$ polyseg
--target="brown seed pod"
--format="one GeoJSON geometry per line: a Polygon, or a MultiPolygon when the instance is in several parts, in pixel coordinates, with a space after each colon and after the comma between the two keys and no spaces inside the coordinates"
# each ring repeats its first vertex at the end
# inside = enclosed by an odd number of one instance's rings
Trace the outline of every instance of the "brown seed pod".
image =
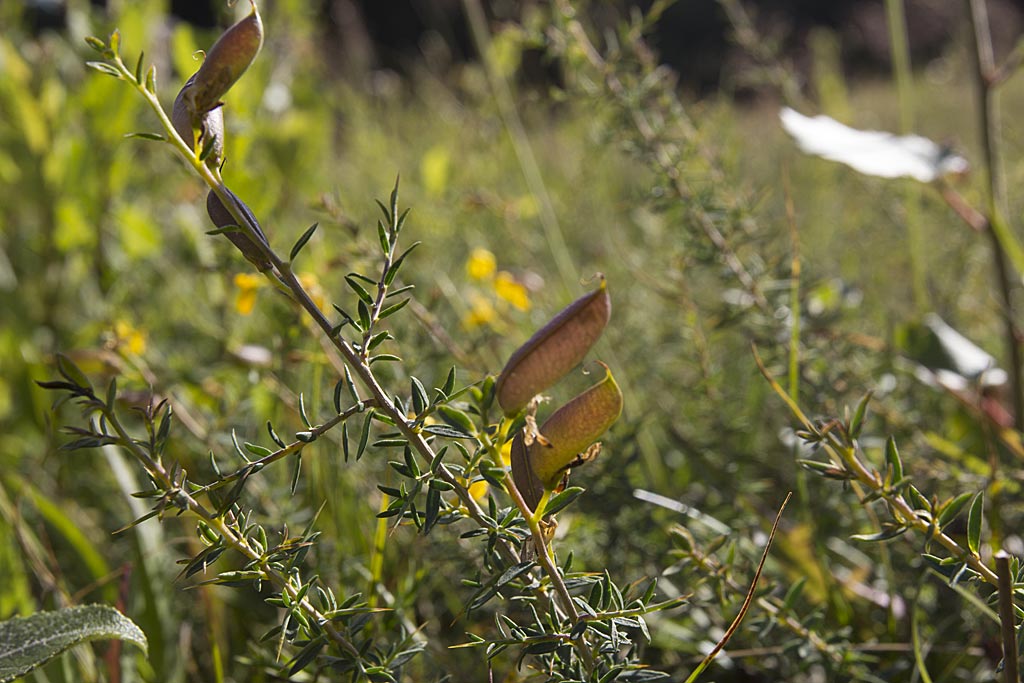
{"type": "Polygon", "coordinates": [[[603,365],[606,377],[558,409],[540,428],[541,437],[526,445],[523,430],[512,439],[511,460],[513,479],[531,509],[535,508],[544,490],[553,490],[558,486],[565,471],[576,463],[586,461],[579,458],[619,418],[623,405],[622,394],[610,371],[603,365]]]}
{"type": "Polygon", "coordinates": [[[195,75],[192,87],[185,89],[185,96],[192,113],[198,116],[214,109],[219,104],[221,99],[255,59],[263,44],[264,32],[262,20],[254,1],[250,0],[252,11],[249,15],[225,31],[208,52],[202,65],[195,75]]]}
{"type": "Polygon", "coordinates": [[[496,397],[504,413],[509,416],[517,414],[535,396],[551,386],[582,361],[586,354],[602,333],[608,322],[611,310],[610,298],[603,277],[599,288],[581,297],[564,309],[512,354],[500,375],[495,386],[496,397]]]}
{"type": "MultiPolygon", "coordinates": [[[[271,269],[271,264],[262,251],[250,238],[247,233],[236,231],[224,233],[233,244],[241,251],[244,256],[262,272],[271,269]]],[[[229,226],[238,225],[238,222],[212,189],[207,195],[207,208],[208,214],[216,227],[221,228],[229,226]]],[[[257,220],[247,205],[229,190],[225,189],[229,196],[235,201],[245,217],[248,224],[266,244],[268,242],[257,220]]]]}
{"type": "MultiPolygon", "coordinates": [[[[511,446],[511,469],[513,480],[530,510],[535,510],[545,489],[530,465],[530,447],[525,446],[524,430],[519,430],[514,437],[511,446]]],[[[530,446],[537,446],[536,442],[530,446]]]]}
{"type": "Polygon", "coordinates": [[[193,151],[197,142],[205,147],[208,140],[212,140],[213,150],[206,159],[207,164],[214,167],[219,166],[223,159],[224,141],[224,124],[223,111],[221,107],[217,107],[199,116],[193,115],[187,102],[187,93],[194,85],[196,74],[192,75],[179,92],[174,102],[171,115],[173,126],[178,134],[193,151]]]}

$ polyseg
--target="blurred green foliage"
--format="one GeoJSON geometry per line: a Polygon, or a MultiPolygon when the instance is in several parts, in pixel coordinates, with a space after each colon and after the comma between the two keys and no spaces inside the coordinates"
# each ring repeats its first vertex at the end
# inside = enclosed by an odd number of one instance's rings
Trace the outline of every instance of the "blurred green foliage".
{"type": "MultiPolygon", "coordinates": [[[[922,565],[920,539],[862,546],[848,536],[873,531],[876,517],[838,484],[803,474],[780,431],[792,422],[758,374],[748,348],[755,340],[779,377],[786,376],[792,243],[785,203],[792,200],[800,248],[802,323],[800,399],[817,416],[837,415],[876,389],[864,447],[882,463],[881,436],[895,433],[918,488],[943,498],[988,486],[999,494],[998,542],[1021,553],[1019,469],[968,412],[949,398],[917,383],[901,357],[896,331],[918,318],[909,280],[904,196],[889,183],[798,155],[781,132],[772,98],[741,107],[727,96],[676,105],[662,99],[671,82],[646,83],[627,45],[612,65],[651,118],[687,122],[693,129],[672,140],[691,197],[681,202],[634,129],[629,106],[610,98],[596,74],[564,54],[565,88],[520,86],[516,102],[579,279],[604,272],[616,307],[599,354],[615,367],[626,396],[626,414],[605,441],[605,454],[576,481],[589,490],[561,520],[560,553],[574,552],[576,568],[609,572],[627,583],[662,574],[664,592],[695,593],[688,607],[652,620],[647,662],[683,677],[733,618],[755,564],[765,532],[786,490],[798,492],[772,553],[761,590],[780,598],[802,580],[790,614],[836,648],[832,659],[754,608],[714,675],[716,681],[916,680],[910,627],[919,628],[934,681],[994,680],[999,628],[922,565]],[[692,218],[695,205],[721,226],[767,297],[764,309],[753,306],[692,218]],[[732,529],[723,544],[715,528],[633,497],[638,487],[675,499],[732,529]],[[673,524],[681,524],[723,567],[717,573],[686,560],[673,524]]],[[[169,454],[191,473],[209,473],[209,456],[231,458],[230,434],[258,443],[269,419],[280,429],[300,429],[296,390],[313,406],[327,406],[336,375],[296,312],[269,289],[245,280],[246,264],[223,237],[208,237],[200,184],[159,143],[123,137],[156,125],[129,87],[86,69],[84,36],[120,28],[126,55],[146,49],[166,103],[195,66],[194,51],[214,38],[170,21],[159,3],[123,3],[114,17],[92,14],[73,3],[66,33],[31,36],[10,3],[0,14],[0,299],[0,618],[89,599],[121,605],[150,638],[149,662],[129,651],[123,680],[208,681],[221,666],[230,680],[273,680],[256,640],[275,620],[274,609],[221,587],[187,590],[173,563],[198,549],[192,530],[172,519],[109,535],[146,508],[126,495],[141,485],[118,452],[60,453],[54,425],[75,420],[71,406],[51,415],[50,398],[32,382],[52,376],[52,354],[64,351],[96,378],[115,376],[144,403],[149,392],[173,400],[180,425],[169,454]],[[255,307],[244,315],[238,297],[256,293],[255,307]],[[267,349],[267,361],[252,362],[251,345],[267,349]]],[[[413,238],[425,241],[402,275],[416,286],[418,310],[397,323],[405,367],[440,385],[453,358],[466,382],[499,370],[508,353],[583,288],[560,279],[542,223],[542,199],[532,195],[481,66],[469,63],[438,73],[421,64],[405,81],[390,73],[339,74],[323,59],[311,6],[297,1],[268,4],[266,51],[226,100],[228,140],[224,178],[257,214],[272,244],[282,252],[315,220],[322,226],[295,266],[327,301],[353,306],[343,275],[373,267],[375,204],[400,173],[413,238]],[[527,293],[530,305],[514,305],[491,276],[474,278],[466,269],[473,249],[486,249],[527,293]]],[[[446,649],[494,626],[489,611],[465,615],[466,548],[450,528],[422,537],[400,528],[388,534],[383,558],[374,554],[380,483],[390,476],[382,457],[344,463],[337,443],[321,442],[307,450],[300,487],[290,497],[288,468],[268,468],[247,491],[267,526],[302,528],[324,499],[316,561],[324,583],[369,595],[397,611],[371,623],[383,632],[405,617],[431,644],[406,670],[407,679],[484,680],[488,667],[478,651],[446,649]],[[380,585],[370,581],[372,562],[382,562],[380,585]]],[[[914,209],[925,231],[928,304],[999,357],[999,322],[986,244],[963,227],[936,195],[922,192],[914,209]]],[[[920,133],[952,142],[978,160],[964,46],[954,44],[949,54],[915,74],[920,133]]],[[[823,35],[808,90],[826,112],[863,127],[895,130],[899,116],[890,82],[845,83],[823,35]]],[[[497,63],[512,76],[522,48],[546,37],[543,12],[496,33],[497,63]]],[[[1024,122],[1007,115],[1002,149],[1010,188],[1024,180],[1024,122]]],[[[46,668],[50,675],[103,681],[103,667],[85,653],[46,668]]],[[[1003,111],[1014,112],[1024,98],[1019,78],[1000,94],[1003,111]]],[[[969,201],[982,205],[981,179],[974,175],[959,188],[969,201]]],[[[498,659],[495,680],[519,680],[512,660],[498,659]]],[[[578,375],[555,395],[562,402],[589,381],[578,375]]],[[[409,385],[402,366],[381,372],[394,387],[409,385]]],[[[1011,194],[1011,222],[1020,222],[1024,196],[1011,194]]]]}

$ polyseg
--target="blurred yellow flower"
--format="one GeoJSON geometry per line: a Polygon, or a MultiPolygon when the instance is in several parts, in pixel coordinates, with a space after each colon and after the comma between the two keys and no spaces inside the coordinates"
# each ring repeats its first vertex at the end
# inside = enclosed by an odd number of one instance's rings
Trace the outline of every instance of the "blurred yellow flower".
{"type": "Polygon", "coordinates": [[[235,302],[236,309],[241,315],[246,316],[251,314],[254,308],[257,290],[264,284],[264,280],[261,276],[248,273],[240,273],[235,275],[234,280],[235,287],[239,290],[235,302]]]}
{"type": "Polygon", "coordinates": [[[315,274],[306,272],[298,274],[298,279],[300,283],[307,292],[314,303],[322,312],[326,305],[326,295],[315,274]]]}
{"type": "Polygon", "coordinates": [[[466,263],[466,270],[469,277],[474,280],[487,280],[493,277],[496,270],[496,259],[494,254],[488,250],[483,248],[476,248],[471,253],[466,263]]]}
{"type": "Polygon", "coordinates": [[[427,150],[421,160],[420,170],[425,190],[432,196],[439,196],[443,194],[447,186],[450,173],[451,159],[451,152],[443,145],[437,145],[427,150]]]}
{"type": "Polygon", "coordinates": [[[132,355],[140,355],[144,353],[146,349],[146,337],[144,333],[135,327],[129,322],[123,319],[115,322],[114,329],[115,340],[118,348],[123,349],[132,355]]]}
{"type": "Polygon", "coordinates": [[[470,294],[470,309],[463,321],[464,326],[471,329],[489,324],[493,322],[497,319],[497,314],[490,300],[475,292],[470,294]]]}
{"type": "Polygon", "coordinates": [[[506,271],[502,271],[497,274],[494,283],[495,291],[498,297],[521,311],[526,311],[530,309],[531,303],[526,289],[523,285],[516,281],[512,275],[506,271]]]}
{"type": "MultiPolygon", "coordinates": [[[[467,489],[474,500],[479,501],[483,500],[486,496],[489,490],[489,483],[482,479],[471,484],[467,489]]],[[[506,467],[510,466],[511,460],[511,440],[504,444],[501,450],[501,456],[503,463],[506,467]]]]}
{"type": "Polygon", "coordinates": [[[473,483],[468,487],[468,491],[474,500],[479,502],[485,498],[489,490],[489,483],[482,479],[473,483]]]}

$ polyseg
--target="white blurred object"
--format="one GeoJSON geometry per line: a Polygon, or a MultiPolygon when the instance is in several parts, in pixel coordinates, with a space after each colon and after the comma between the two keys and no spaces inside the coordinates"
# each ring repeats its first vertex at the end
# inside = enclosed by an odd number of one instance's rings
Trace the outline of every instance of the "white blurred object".
{"type": "MultiPolygon", "coordinates": [[[[936,314],[930,313],[924,317],[924,323],[935,336],[953,366],[952,371],[940,369],[933,370],[941,385],[954,385],[965,380],[978,381],[982,387],[992,387],[1004,385],[1008,382],[1008,375],[1006,371],[998,367],[996,359],[955,330],[936,314]]],[[[951,386],[949,388],[967,388],[951,386]]]]}
{"type": "Polygon", "coordinates": [[[916,135],[898,136],[891,133],[879,131],[864,131],[848,127],[827,116],[807,117],[785,106],[779,114],[784,129],[795,139],[802,151],[847,165],[864,174],[887,178],[911,177],[923,182],[931,182],[947,173],[967,173],[969,166],[967,160],[929,139],[916,135]]]}

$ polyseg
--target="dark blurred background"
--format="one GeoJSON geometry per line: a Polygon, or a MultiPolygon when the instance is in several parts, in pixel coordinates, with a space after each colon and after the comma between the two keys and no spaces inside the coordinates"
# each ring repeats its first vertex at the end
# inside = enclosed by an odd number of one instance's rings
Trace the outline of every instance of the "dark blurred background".
{"type": "MultiPolygon", "coordinates": [[[[475,58],[460,0],[321,0],[312,4],[322,20],[324,46],[331,52],[336,64],[348,70],[389,69],[403,74],[428,51],[443,52],[442,63],[456,64],[475,58]]],[[[839,36],[843,66],[849,76],[889,72],[889,44],[883,0],[759,0],[742,3],[761,35],[777,43],[799,71],[806,59],[809,33],[819,26],[829,28],[839,36]]],[[[652,40],[662,59],[679,73],[681,86],[699,94],[716,90],[727,68],[741,67],[746,53],[732,41],[727,17],[718,0],[678,0],[662,16],[652,40]]],[[[944,48],[966,30],[967,3],[954,0],[905,0],[905,8],[912,59],[918,66],[942,54],[944,48]]],[[[1012,47],[1024,26],[1024,0],[992,0],[988,5],[998,55],[1012,47]]],[[[230,10],[224,0],[170,0],[172,14],[202,29],[228,25],[230,10]]],[[[65,17],[65,2],[58,0],[28,0],[26,11],[35,30],[61,30],[65,17]]],[[[581,5],[597,23],[611,26],[633,8],[647,9],[652,0],[619,0],[581,5]]],[[[526,10],[541,3],[528,0],[484,0],[492,21],[520,20],[526,10]]],[[[535,79],[550,78],[551,69],[539,68],[524,77],[535,79]]],[[[93,5],[104,7],[108,0],[92,0],[93,5]]]]}

